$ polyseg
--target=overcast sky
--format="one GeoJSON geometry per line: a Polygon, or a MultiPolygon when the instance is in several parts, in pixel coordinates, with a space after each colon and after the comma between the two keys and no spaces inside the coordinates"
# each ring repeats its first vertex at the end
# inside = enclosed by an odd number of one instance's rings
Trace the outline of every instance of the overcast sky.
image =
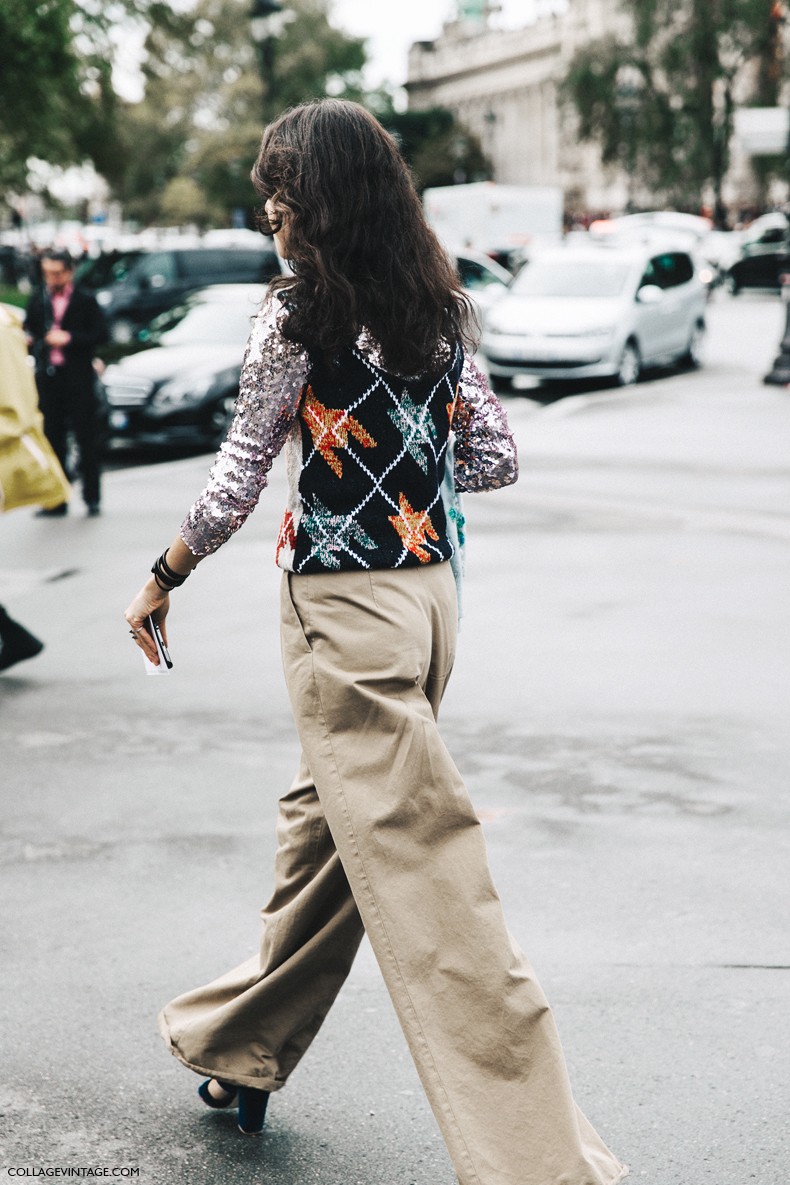
{"type": "MultiPolygon", "coordinates": [[[[406,78],[408,48],[413,41],[436,39],[444,21],[454,16],[458,10],[455,0],[332,0],[332,23],[368,40],[369,63],[366,75],[367,86],[374,87],[385,81],[400,87],[406,78]]],[[[141,51],[141,37],[130,36],[127,28],[118,28],[118,68],[114,80],[125,97],[133,101],[142,98],[142,82],[137,67],[141,51]]],[[[501,0],[502,10],[495,22],[504,27],[519,27],[530,23],[538,6],[544,10],[562,6],[563,0],[501,0]]],[[[171,0],[175,7],[190,8],[190,0],[171,0]]]]}
{"type": "MultiPolygon", "coordinates": [[[[406,80],[408,48],[413,41],[432,40],[440,33],[443,22],[456,14],[457,6],[453,0],[341,0],[332,0],[333,23],[355,35],[367,38],[370,63],[368,70],[368,83],[374,86],[386,80],[399,86],[406,80]]],[[[534,16],[536,0],[501,0],[502,10],[497,22],[510,28],[526,25],[534,16]]]]}

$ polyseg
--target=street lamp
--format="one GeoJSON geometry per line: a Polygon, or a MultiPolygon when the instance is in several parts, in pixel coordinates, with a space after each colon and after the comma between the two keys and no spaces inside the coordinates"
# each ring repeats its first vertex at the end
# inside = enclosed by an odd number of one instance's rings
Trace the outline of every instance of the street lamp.
{"type": "Polygon", "coordinates": [[[250,25],[252,37],[258,49],[259,69],[263,88],[264,104],[264,119],[268,120],[272,114],[271,107],[274,94],[274,74],[275,42],[287,23],[293,19],[293,13],[283,10],[283,5],[276,0],[253,0],[252,8],[250,12],[250,25]]]}

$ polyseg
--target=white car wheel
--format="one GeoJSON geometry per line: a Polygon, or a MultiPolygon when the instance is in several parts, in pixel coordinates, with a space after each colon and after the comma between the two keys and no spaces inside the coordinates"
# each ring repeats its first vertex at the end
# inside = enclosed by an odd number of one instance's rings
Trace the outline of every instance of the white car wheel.
{"type": "Polygon", "coordinates": [[[616,376],[618,386],[624,387],[635,384],[638,380],[641,369],[641,360],[639,351],[635,344],[629,341],[623,348],[616,376]]]}

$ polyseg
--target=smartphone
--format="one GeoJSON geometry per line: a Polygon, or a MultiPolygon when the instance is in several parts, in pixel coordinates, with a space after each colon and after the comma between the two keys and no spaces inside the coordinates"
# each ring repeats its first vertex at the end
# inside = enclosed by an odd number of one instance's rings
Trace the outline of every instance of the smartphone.
{"type": "Polygon", "coordinates": [[[158,667],[146,658],[146,663],[151,673],[165,673],[173,668],[173,663],[158,623],[149,615],[144,621],[144,627],[154,640],[158,654],[160,662],[158,667]]]}

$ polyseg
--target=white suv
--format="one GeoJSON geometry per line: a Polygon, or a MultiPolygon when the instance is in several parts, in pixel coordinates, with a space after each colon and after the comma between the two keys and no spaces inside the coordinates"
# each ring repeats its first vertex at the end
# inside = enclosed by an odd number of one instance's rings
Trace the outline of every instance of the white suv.
{"type": "Polygon", "coordinates": [[[681,359],[698,366],[705,329],[706,290],[691,254],[672,245],[661,251],[654,243],[651,247],[613,248],[602,246],[562,247],[542,253],[524,268],[486,316],[481,351],[495,385],[505,387],[518,374],[561,380],[610,377],[621,386],[636,382],[643,367],[669,364],[681,359]]]}

